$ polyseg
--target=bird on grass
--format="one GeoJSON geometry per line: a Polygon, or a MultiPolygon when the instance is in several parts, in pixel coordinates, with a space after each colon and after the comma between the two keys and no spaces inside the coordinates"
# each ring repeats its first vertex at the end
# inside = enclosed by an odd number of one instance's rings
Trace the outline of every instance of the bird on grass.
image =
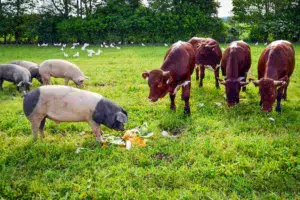
{"type": "Polygon", "coordinates": [[[74,57],[79,57],[79,52],[77,52],[77,53],[72,56],[74,57]]]}

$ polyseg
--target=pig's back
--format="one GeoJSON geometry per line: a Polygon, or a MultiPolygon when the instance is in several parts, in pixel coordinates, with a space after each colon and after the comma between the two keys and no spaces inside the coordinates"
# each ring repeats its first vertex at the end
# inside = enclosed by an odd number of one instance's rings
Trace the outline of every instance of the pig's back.
{"type": "Polygon", "coordinates": [[[54,59],[50,59],[52,60],[47,60],[40,64],[39,70],[40,74],[48,74],[57,78],[61,78],[68,77],[72,74],[81,70],[74,64],[70,62],[64,60],[54,59]]]}
{"type": "Polygon", "coordinates": [[[74,88],[66,86],[51,86],[47,85],[47,86],[38,87],[40,96],[35,110],[38,113],[45,115],[51,119],[61,122],[67,122],[88,121],[91,117],[95,109],[97,104],[103,97],[101,95],[87,91],[81,90],[74,88]]]}

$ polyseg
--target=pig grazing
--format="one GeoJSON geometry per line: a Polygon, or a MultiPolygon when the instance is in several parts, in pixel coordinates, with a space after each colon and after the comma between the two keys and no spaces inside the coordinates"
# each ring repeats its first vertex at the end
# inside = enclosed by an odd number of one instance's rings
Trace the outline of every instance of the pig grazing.
{"type": "Polygon", "coordinates": [[[12,82],[17,85],[17,90],[21,92],[22,92],[23,95],[25,95],[27,90],[28,92],[32,83],[30,82],[31,78],[30,72],[26,69],[20,66],[13,64],[1,64],[0,67],[0,90],[4,89],[2,87],[2,85],[4,80],[11,82],[12,82]]]}
{"type": "Polygon", "coordinates": [[[44,137],[44,127],[46,118],[50,119],[57,123],[64,122],[88,122],[92,129],[92,130],[96,137],[97,141],[102,142],[102,139],[100,125],[103,124],[110,128],[117,130],[124,130],[124,126],[123,123],[127,123],[128,119],[126,111],[119,106],[110,101],[99,94],[66,86],[42,86],[29,92],[24,99],[23,106],[24,112],[31,124],[34,140],[37,139],[39,129],[41,137],[44,137]]]}
{"type": "Polygon", "coordinates": [[[53,59],[51,60],[47,60],[40,64],[39,71],[43,84],[46,85],[50,83],[50,77],[52,76],[58,78],[64,78],[65,80],[65,85],[68,85],[68,83],[70,79],[78,86],[82,85],[84,81],[87,77],[85,77],[79,68],[74,64],[70,62],[63,60],[57,59],[53,59]]]}
{"type": "Polygon", "coordinates": [[[33,78],[37,79],[40,83],[42,83],[39,72],[39,68],[38,64],[28,61],[21,60],[15,61],[14,61],[9,64],[15,64],[27,69],[30,72],[31,76],[31,83],[33,78]]]}

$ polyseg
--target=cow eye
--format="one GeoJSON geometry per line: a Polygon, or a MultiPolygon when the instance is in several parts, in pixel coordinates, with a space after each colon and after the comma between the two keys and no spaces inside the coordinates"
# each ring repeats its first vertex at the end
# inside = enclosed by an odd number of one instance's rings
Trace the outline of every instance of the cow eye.
{"type": "Polygon", "coordinates": [[[159,83],[158,86],[160,89],[162,87],[162,83],[159,83]]]}

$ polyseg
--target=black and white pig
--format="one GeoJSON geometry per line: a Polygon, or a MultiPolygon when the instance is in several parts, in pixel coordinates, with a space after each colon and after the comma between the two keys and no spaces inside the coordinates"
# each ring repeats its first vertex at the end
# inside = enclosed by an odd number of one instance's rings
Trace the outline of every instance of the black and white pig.
{"type": "Polygon", "coordinates": [[[97,141],[102,142],[102,133],[100,126],[102,124],[112,129],[124,131],[124,123],[128,123],[128,119],[126,111],[114,103],[100,95],[99,94],[66,86],[54,86],[48,85],[46,86],[42,86],[29,92],[24,99],[23,106],[24,112],[31,124],[34,140],[36,140],[38,136],[38,129],[40,132],[40,136],[44,138],[44,127],[46,118],[50,119],[57,123],[64,122],[88,122],[92,129],[92,130],[96,137],[97,141]]]}
{"type": "Polygon", "coordinates": [[[4,80],[7,81],[12,82],[17,86],[17,90],[20,91],[24,96],[26,93],[26,91],[29,91],[30,87],[33,84],[29,81],[31,80],[31,76],[30,72],[26,69],[20,66],[13,64],[1,64],[0,67],[0,90],[4,89],[2,87],[2,85],[4,80]]]}
{"type": "Polygon", "coordinates": [[[9,64],[15,64],[27,69],[30,72],[31,76],[31,83],[33,78],[37,79],[42,85],[42,81],[39,73],[39,68],[38,64],[28,61],[22,60],[16,60],[18,61],[14,61],[9,64]]]}

